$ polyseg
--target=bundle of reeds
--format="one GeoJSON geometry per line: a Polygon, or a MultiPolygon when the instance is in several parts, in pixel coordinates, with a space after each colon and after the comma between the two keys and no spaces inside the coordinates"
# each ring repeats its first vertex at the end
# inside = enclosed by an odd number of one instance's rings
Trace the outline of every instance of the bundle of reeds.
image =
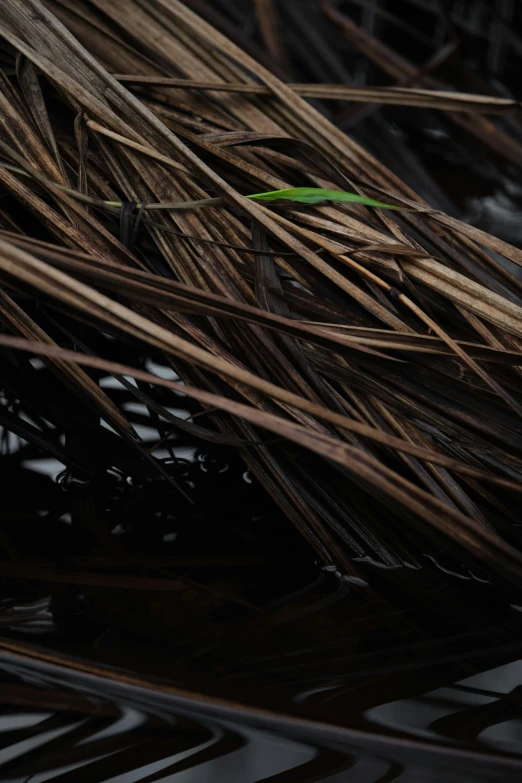
{"type": "MultiPolygon", "coordinates": [[[[119,632],[139,615],[132,639],[142,666],[151,634],[182,629],[178,658],[197,655],[203,667],[281,677],[285,682],[321,679],[331,650],[309,656],[305,648],[316,640],[336,646],[339,626],[360,621],[361,607],[379,607],[381,620],[404,594],[415,608],[418,632],[427,606],[438,616],[439,592],[464,581],[478,591],[493,583],[511,602],[522,582],[522,559],[519,508],[522,485],[522,250],[430,205],[315,107],[318,99],[440,109],[465,130],[504,143],[516,158],[517,142],[488,115],[507,114],[518,130],[515,100],[437,89],[440,85],[359,88],[286,83],[178,0],[3,0],[0,12],[1,61],[0,88],[0,338],[3,395],[0,418],[8,448],[3,456],[6,508],[0,531],[0,575],[6,595],[31,593],[35,584],[49,591],[56,623],[87,592],[92,616],[103,618],[88,638],[116,623],[119,632]],[[58,485],[30,470],[30,461],[44,457],[64,466],[58,485]],[[286,647],[296,637],[304,658],[276,667],[270,651],[286,647]],[[195,479],[194,462],[182,457],[188,447],[197,448],[207,483],[195,479]],[[248,481],[227,483],[227,468],[248,481]],[[323,598],[335,584],[335,601],[323,598]]],[[[369,56],[385,57],[331,7],[325,9],[369,56]]],[[[284,65],[268,4],[259,3],[268,44],[284,65]]],[[[340,676],[355,648],[351,636],[328,675],[340,676]]],[[[467,599],[460,596],[448,610],[455,632],[467,599]]],[[[388,69],[400,82],[410,72],[388,52],[388,69]]],[[[482,607],[466,608],[466,623],[480,628],[482,607]]]]}

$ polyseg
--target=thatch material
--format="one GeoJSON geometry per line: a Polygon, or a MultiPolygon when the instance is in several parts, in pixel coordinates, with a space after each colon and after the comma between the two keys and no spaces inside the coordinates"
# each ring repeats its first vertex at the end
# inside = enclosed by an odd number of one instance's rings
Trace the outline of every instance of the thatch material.
{"type": "MultiPolygon", "coordinates": [[[[522,323],[519,278],[492,251],[522,265],[522,251],[419,202],[414,193],[301,97],[179,2],[50,2],[5,0],[0,31],[16,56],[16,75],[3,77],[1,97],[3,135],[0,180],[24,214],[6,210],[1,238],[2,318],[8,330],[31,341],[27,348],[48,356],[47,365],[134,448],[140,448],[130,422],[82,365],[155,383],[151,376],[99,361],[80,348],[75,363],[25,306],[29,294],[53,310],[164,353],[188,388],[172,387],[221,412],[206,436],[237,440],[246,463],[325,563],[361,580],[354,558],[371,557],[386,565],[417,564],[425,551],[437,545],[461,561],[478,561],[515,582],[522,576],[516,518],[521,472],[520,378],[522,323]],[[408,207],[392,213],[360,206],[266,206],[243,195],[304,184],[352,190],[408,207]],[[314,481],[315,457],[330,461],[331,482],[314,481]],[[220,204],[180,210],[175,205],[219,196],[220,204]],[[227,82],[252,88],[252,93],[222,91],[227,82]],[[260,445],[270,431],[282,439],[274,445],[260,445]],[[41,244],[41,225],[53,243],[41,244]]],[[[23,347],[3,336],[3,344],[23,347]]]]}
{"type": "MultiPolygon", "coordinates": [[[[315,4],[352,46],[396,81],[395,86],[310,85],[294,77],[272,1],[253,3],[265,52],[245,39],[256,60],[217,30],[241,34],[204,0],[3,0],[0,12],[1,61],[0,90],[0,318],[3,508],[0,517],[0,624],[7,637],[0,644],[6,671],[33,672],[35,688],[9,680],[4,699],[88,715],[92,702],[79,696],[84,684],[117,700],[149,706],[209,713],[314,740],[327,750],[304,771],[310,779],[351,766],[335,743],[353,743],[389,757],[398,746],[393,736],[375,738],[364,714],[370,707],[444,685],[449,676],[470,676],[470,659],[480,656],[486,668],[510,659],[517,648],[522,563],[519,511],[522,486],[522,250],[459,220],[434,186],[419,198],[411,187],[327,118],[323,101],[351,101],[339,124],[382,104],[441,111],[450,124],[512,164],[521,164],[519,105],[509,97],[451,91],[431,74],[453,43],[419,69],[364,31],[329,1],[315,4]],[[246,196],[289,188],[318,188],[355,193],[361,203],[266,201],[246,196]],[[329,728],[244,708],[246,702],[340,724],[329,728]],[[56,483],[30,469],[43,456],[65,466],[56,483]],[[19,638],[26,632],[42,632],[53,652],[32,649],[19,638]],[[138,677],[68,657],[71,652],[141,673],[138,677]],[[78,693],[48,691],[70,675],[78,693]],[[395,209],[368,207],[365,198],[392,205],[395,209]],[[214,27],[192,12],[192,6],[214,20],[214,27]]],[[[114,775],[135,768],[141,753],[115,736],[101,741],[114,755],[114,775]]],[[[520,761],[468,750],[461,763],[518,769],[520,761]]],[[[408,759],[420,750],[443,763],[451,752],[442,741],[440,747],[402,744],[408,759]]],[[[99,745],[77,743],[62,762],[91,761],[99,745]]],[[[314,42],[313,31],[288,3],[302,41],[314,42]]],[[[227,754],[237,738],[226,735],[208,754],[227,754]]],[[[107,777],[104,757],[89,767],[93,780],[107,777]]],[[[21,770],[29,776],[43,767],[31,756],[21,770]]],[[[98,703],[95,714],[114,715],[114,703],[98,703]]],[[[192,748],[190,730],[179,747],[192,748]]]]}

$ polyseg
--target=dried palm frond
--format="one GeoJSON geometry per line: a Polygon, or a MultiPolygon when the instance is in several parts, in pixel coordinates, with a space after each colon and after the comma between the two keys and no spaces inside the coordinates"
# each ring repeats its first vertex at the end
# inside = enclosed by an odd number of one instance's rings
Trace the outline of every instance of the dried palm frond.
{"type": "MultiPolygon", "coordinates": [[[[379,672],[391,650],[379,648],[379,625],[396,612],[410,614],[395,665],[409,672],[419,655],[427,667],[443,650],[454,660],[464,636],[468,652],[511,640],[522,566],[519,508],[522,485],[522,250],[431,204],[306,99],[353,100],[443,111],[460,127],[508,143],[512,163],[520,152],[517,140],[491,114],[519,129],[516,100],[450,91],[426,76],[419,84],[365,88],[285,82],[179,0],[4,0],[0,14],[0,36],[5,42],[0,80],[0,304],[3,400],[0,425],[18,444],[7,443],[4,474],[27,483],[24,501],[9,489],[0,535],[0,580],[23,596],[48,588],[55,617],[82,626],[112,664],[107,633],[129,641],[139,669],[149,637],[176,635],[170,654],[189,679],[211,672],[204,685],[210,694],[220,679],[240,694],[243,677],[277,688],[346,677],[346,670],[379,672]],[[62,471],[58,485],[30,471],[31,462],[43,456],[58,461],[62,471]],[[492,594],[492,608],[469,608],[467,598],[492,594]],[[428,626],[436,640],[423,648],[428,626]],[[440,617],[442,595],[451,605],[440,617]]],[[[369,58],[377,60],[399,81],[413,78],[412,69],[325,2],[320,7],[369,58]]],[[[272,3],[256,3],[263,40],[282,68],[287,67],[272,3]]]]}

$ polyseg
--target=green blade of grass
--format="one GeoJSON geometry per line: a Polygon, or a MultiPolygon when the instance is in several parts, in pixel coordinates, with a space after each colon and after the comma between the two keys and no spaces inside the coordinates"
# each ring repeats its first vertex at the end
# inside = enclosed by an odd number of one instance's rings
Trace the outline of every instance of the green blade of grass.
{"type": "Polygon", "coordinates": [[[274,201],[282,199],[307,204],[315,204],[327,201],[335,203],[356,203],[376,207],[391,209],[401,209],[401,207],[382,202],[356,194],[347,192],[318,188],[312,188],[302,187],[279,190],[250,195],[246,198],[262,201],[274,201]]]}

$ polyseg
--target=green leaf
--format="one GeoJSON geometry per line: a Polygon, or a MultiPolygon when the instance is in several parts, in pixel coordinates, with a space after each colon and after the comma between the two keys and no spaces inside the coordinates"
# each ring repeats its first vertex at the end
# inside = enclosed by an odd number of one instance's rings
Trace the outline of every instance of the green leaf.
{"type": "Polygon", "coordinates": [[[357,194],[340,191],[317,188],[292,188],[250,195],[246,198],[262,201],[274,201],[282,199],[300,203],[313,204],[329,201],[336,203],[341,203],[346,202],[364,204],[362,205],[391,209],[401,209],[401,207],[392,205],[361,196],[357,194]]]}

